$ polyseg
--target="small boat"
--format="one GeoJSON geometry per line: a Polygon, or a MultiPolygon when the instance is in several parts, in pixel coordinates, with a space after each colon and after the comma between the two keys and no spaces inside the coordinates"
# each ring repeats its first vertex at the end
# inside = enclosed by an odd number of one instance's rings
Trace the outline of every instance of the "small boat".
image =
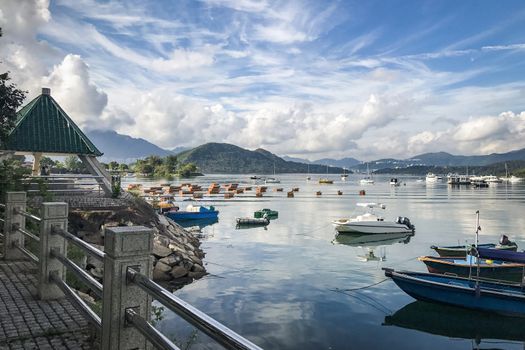
{"type": "Polygon", "coordinates": [[[365,185],[370,184],[374,184],[374,180],[372,178],[370,174],[368,162],[367,165],[367,176],[364,178],[360,180],[360,184],[365,185]]]}
{"type": "Polygon", "coordinates": [[[319,178],[319,184],[333,184],[333,180],[325,178],[321,178],[320,180],[319,178]]]}
{"type": "Polygon", "coordinates": [[[505,163],[505,173],[506,171],[505,177],[503,177],[500,179],[504,182],[516,183],[521,181],[522,179],[513,175],[509,177],[507,163],[505,163]]]}
{"type": "Polygon", "coordinates": [[[409,219],[405,217],[399,217],[394,221],[385,221],[383,217],[379,216],[374,213],[373,209],[377,207],[384,209],[387,207],[383,204],[371,203],[357,203],[357,206],[367,208],[367,213],[350,218],[344,218],[336,220],[332,222],[337,232],[364,233],[370,234],[389,233],[413,233],[415,229],[414,225],[411,224],[409,219]]]}
{"type": "Polygon", "coordinates": [[[390,185],[394,187],[399,187],[401,183],[399,182],[397,178],[391,178],[390,181],[390,185]]]}
{"type": "Polygon", "coordinates": [[[278,218],[278,211],[273,210],[265,208],[254,212],[254,218],[264,218],[265,216],[269,218],[270,219],[278,218]]]}
{"type": "Polygon", "coordinates": [[[343,174],[341,176],[341,180],[346,181],[348,177],[348,174],[346,172],[346,168],[343,168],[343,174]]]}
{"type": "Polygon", "coordinates": [[[217,218],[219,213],[214,206],[207,207],[203,206],[195,206],[191,204],[186,207],[186,210],[170,210],[164,214],[169,218],[175,221],[186,220],[193,220],[211,218],[217,218]]]}
{"type": "Polygon", "coordinates": [[[257,180],[262,179],[262,178],[256,175],[252,176],[250,176],[250,179],[253,180],[257,180]]]}
{"type": "Polygon", "coordinates": [[[468,175],[450,174],[448,175],[447,176],[447,183],[452,186],[469,185],[471,184],[471,179],[468,175]]]}
{"type": "MultiPolygon", "coordinates": [[[[521,263],[505,262],[500,260],[484,259],[479,259],[471,255],[467,255],[466,258],[448,257],[438,257],[424,256],[417,258],[424,263],[430,273],[452,275],[466,277],[472,276],[476,274],[479,266],[479,277],[486,279],[513,282],[521,282],[523,273],[525,268],[525,264],[521,263]]],[[[489,249],[495,251],[495,249],[489,249]]]]}
{"type": "Polygon", "coordinates": [[[426,273],[402,271],[395,271],[394,269],[384,268],[385,276],[390,278],[406,293],[418,300],[441,303],[477,310],[500,314],[525,317],[525,292],[520,285],[506,283],[490,282],[447,275],[441,275],[430,273],[426,273]]]}
{"type": "Polygon", "coordinates": [[[428,183],[434,183],[438,181],[438,176],[431,172],[427,173],[425,180],[428,183]]]}
{"type": "MultiPolygon", "coordinates": [[[[443,246],[434,246],[429,247],[434,250],[442,257],[466,257],[468,253],[475,245],[471,245],[443,246]]],[[[498,244],[489,243],[485,244],[478,244],[478,248],[497,249],[502,250],[517,251],[517,243],[509,241],[506,235],[502,235],[498,244]]]]}
{"type": "Polygon", "coordinates": [[[407,244],[411,238],[415,234],[411,233],[395,233],[373,234],[361,234],[341,233],[337,233],[332,243],[335,244],[340,244],[357,247],[375,247],[380,246],[391,245],[397,243],[402,243],[407,244]]]}
{"type": "Polygon", "coordinates": [[[471,179],[471,186],[473,186],[475,188],[484,188],[489,187],[489,185],[485,180],[481,179],[471,179]]]}
{"type": "Polygon", "coordinates": [[[280,183],[280,180],[275,177],[276,168],[275,167],[275,162],[274,164],[274,168],[273,173],[274,177],[270,177],[266,178],[265,183],[268,184],[276,183],[280,183]]]}
{"type": "Polygon", "coordinates": [[[266,217],[260,218],[254,218],[244,217],[242,218],[238,218],[237,217],[236,222],[238,226],[266,226],[270,223],[270,219],[266,217]]]}
{"type": "Polygon", "coordinates": [[[483,180],[488,183],[501,183],[504,181],[496,176],[492,175],[487,175],[489,176],[483,176],[483,180]]]}

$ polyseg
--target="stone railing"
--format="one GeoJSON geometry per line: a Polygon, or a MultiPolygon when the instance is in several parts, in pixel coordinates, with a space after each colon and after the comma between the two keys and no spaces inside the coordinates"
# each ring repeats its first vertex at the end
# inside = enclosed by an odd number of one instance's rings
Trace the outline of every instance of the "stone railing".
{"type": "Polygon", "coordinates": [[[4,210],[3,258],[7,260],[28,258],[38,264],[38,296],[42,299],[54,299],[66,296],[96,329],[99,336],[101,349],[150,349],[152,344],[159,349],[177,349],[179,348],[150,324],[152,299],[156,300],[224,347],[230,349],[260,349],[259,347],[174,295],[151,279],[152,273],[152,263],[153,233],[151,229],[141,226],[114,227],[106,229],[104,252],[94,247],[67,231],[68,217],[68,203],[53,202],[41,204],[39,217],[26,211],[26,192],[8,192],[6,203],[0,205],[4,210]],[[104,266],[103,285],[67,257],[68,244],[74,245],[93,257],[102,261],[104,266]],[[101,316],[94,312],[65,281],[66,270],[70,271],[102,300],[102,312],[101,316]],[[26,237],[38,243],[38,253],[30,252],[25,246],[26,237]],[[26,227],[26,220],[31,220],[39,226],[39,233],[30,232],[26,227]]]}

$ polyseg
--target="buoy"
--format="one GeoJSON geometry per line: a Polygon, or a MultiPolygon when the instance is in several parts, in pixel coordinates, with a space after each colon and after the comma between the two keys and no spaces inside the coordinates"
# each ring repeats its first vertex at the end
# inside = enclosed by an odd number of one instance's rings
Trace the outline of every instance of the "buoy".
{"type": "Polygon", "coordinates": [[[366,195],[366,191],[364,190],[360,190],[359,193],[359,195],[366,195]]]}
{"type": "Polygon", "coordinates": [[[288,192],[287,193],[287,197],[289,198],[293,198],[294,196],[294,192],[292,191],[288,192]]]}
{"type": "Polygon", "coordinates": [[[321,191],[317,191],[316,194],[318,196],[322,195],[322,192],[321,191]]]}
{"type": "Polygon", "coordinates": [[[337,195],[341,195],[344,193],[342,191],[338,190],[337,193],[337,195]]]}

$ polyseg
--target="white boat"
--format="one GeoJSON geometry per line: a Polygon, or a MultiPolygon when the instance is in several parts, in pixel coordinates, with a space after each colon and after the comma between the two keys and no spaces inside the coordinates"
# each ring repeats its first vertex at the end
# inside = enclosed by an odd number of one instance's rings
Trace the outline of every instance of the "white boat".
{"type": "Polygon", "coordinates": [[[368,234],[391,233],[413,233],[415,228],[407,217],[399,217],[394,221],[385,221],[383,217],[376,215],[373,210],[375,208],[385,209],[387,207],[383,204],[373,203],[357,203],[357,206],[363,207],[367,209],[366,213],[350,218],[344,218],[336,220],[332,222],[337,232],[342,233],[364,233],[368,234]]]}
{"type": "Polygon", "coordinates": [[[501,183],[504,181],[496,176],[492,175],[486,175],[488,176],[483,176],[483,180],[488,183],[501,183]]]}
{"type": "Polygon", "coordinates": [[[369,184],[374,184],[374,181],[370,175],[368,162],[367,164],[367,176],[364,178],[360,180],[360,184],[364,185],[369,184]]]}
{"type": "Polygon", "coordinates": [[[506,176],[501,178],[501,180],[505,182],[516,183],[521,181],[522,179],[523,178],[517,177],[513,175],[509,177],[508,174],[507,162],[506,164],[505,162],[505,166],[506,176]]]}
{"type": "Polygon", "coordinates": [[[394,187],[396,187],[400,186],[401,182],[399,182],[397,178],[391,178],[390,181],[390,185],[394,187]]]}
{"type": "Polygon", "coordinates": [[[343,168],[343,174],[341,176],[341,180],[346,181],[348,177],[348,174],[346,172],[346,168],[343,168]]]}
{"type": "MultiPolygon", "coordinates": [[[[267,179],[266,177],[265,183],[268,184],[273,184],[280,183],[280,180],[278,178],[272,177],[268,177],[267,179]]],[[[275,162],[274,165],[274,169],[273,174],[275,177],[275,162]]]]}
{"type": "Polygon", "coordinates": [[[513,175],[509,177],[507,181],[512,183],[516,183],[522,181],[522,178],[521,178],[513,175]]]}
{"type": "Polygon", "coordinates": [[[434,183],[438,181],[438,176],[431,172],[427,173],[425,181],[428,183],[434,183]]]}

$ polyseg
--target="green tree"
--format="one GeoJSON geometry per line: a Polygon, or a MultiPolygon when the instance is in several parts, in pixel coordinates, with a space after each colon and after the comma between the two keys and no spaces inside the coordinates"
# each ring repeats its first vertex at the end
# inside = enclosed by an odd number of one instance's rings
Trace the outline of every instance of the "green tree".
{"type": "Polygon", "coordinates": [[[45,156],[41,158],[40,163],[41,166],[46,166],[50,168],[53,167],[55,167],[57,162],[54,161],[50,158],[45,156]]]}
{"type": "Polygon", "coordinates": [[[188,177],[190,176],[197,171],[197,166],[194,164],[192,163],[182,164],[177,173],[178,173],[179,176],[184,177],[188,177]]]}
{"type": "Polygon", "coordinates": [[[78,171],[83,168],[83,166],[81,162],[78,158],[78,157],[74,155],[69,155],[64,161],[65,167],[67,170],[75,172],[78,171]]]}
{"type": "Polygon", "coordinates": [[[108,168],[110,171],[114,171],[118,170],[119,164],[119,163],[115,161],[112,161],[108,163],[108,168]]]}
{"type": "Polygon", "coordinates": [[[128,165],[124,163],[120,163],[118,169],[119,171],[124,172],[128,171],[129,169],[128,165]]]}
{"type": "MultiPolygon", "coordinates": [[[[8,134],[12,129],[14,127],[17,117],[16,111],[22,104],[25,98],[27,92],[17,89],[14,83],[9,83],[10,78],[8,73],[10,72],[0,73],[0,149],[4,148],[7,141],[8,134]]],[[[0,27],[0,38],[2,35],[2,31],[0,27]]]]}

